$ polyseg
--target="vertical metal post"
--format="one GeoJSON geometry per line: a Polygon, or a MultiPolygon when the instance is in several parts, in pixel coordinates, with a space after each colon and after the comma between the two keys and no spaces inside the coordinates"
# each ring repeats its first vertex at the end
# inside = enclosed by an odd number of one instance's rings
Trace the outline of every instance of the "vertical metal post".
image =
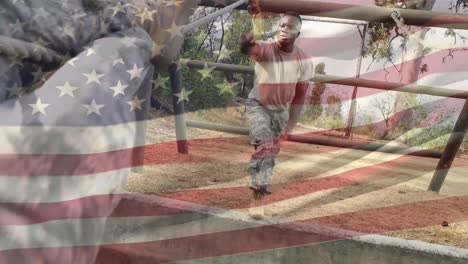
{"type": "Polygon", "coordinates": [[[439,192],[447,175],[450,168],[458,150],[463,142],[467,131],[468,125],[468,100],[466,100],[462,110],[454,127],[453,131],[443,152],[436,169],[434,173],[430,184],[428,190],[436,192],[439,192]]]}
{"type": "MultiPolygon", "coordinates": [[[[348,120],[347,125],[346,132],[345,136],[352,140],[352,130],[354,122],[354,120],[356,112],[356,98],[357,94],[358,86],[354,86],[352,97],[349,114],[348,115],[348,120]]],[[[356,78],[359,79],[360,78],[360,74],[362,61],[364,50],[365,41],[367,29],[367,25],[364,25],[362,35],[360,32],[361,40],[361,45],[360,56],[358,60],[357,70],[356,74],[356,78]]]]}
{"type": "Polygon", "coordinates": [[[179,99],[176,94],[182,93],[182,76],[180,66],[179,68],[180,62],[178,61],[171,64],[169,68],[169,72],[171,85],[173,105],[175,118],[175,122],[177,145],[177,149],[179,153],[188,154],[188,145],[187,138],[185,117],[184,110],[184,101],[179,99]]]}

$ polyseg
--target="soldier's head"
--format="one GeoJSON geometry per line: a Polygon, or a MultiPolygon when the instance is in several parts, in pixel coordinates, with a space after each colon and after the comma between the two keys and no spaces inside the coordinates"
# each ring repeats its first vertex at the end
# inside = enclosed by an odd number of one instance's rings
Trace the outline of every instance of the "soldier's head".
{"type": "Polygon", "coordinates": [[[280,21],[278,25],[277,34],[276,34],[278,42],[282,45],[288,45],[293,44],[300,34],[300,32],[302,25],[302,20],[299,14],[292,12],[287,12],[281,16],[280,21]]]}

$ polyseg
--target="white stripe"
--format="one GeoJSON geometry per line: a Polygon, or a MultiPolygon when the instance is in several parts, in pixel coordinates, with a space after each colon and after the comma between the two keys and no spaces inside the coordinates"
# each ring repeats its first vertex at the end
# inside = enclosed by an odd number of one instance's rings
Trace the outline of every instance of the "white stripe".
{"type": "Polygon", "coordinates": [[[32,177],[12,176],[0,176],[0,201],[4,203],[29,203],[52,202],[58,202],[82,198],[87,196],[111,194],[124,192],[126,188],[127,178],[130,169],[119,170],[96,174],[73,176],[36,176],[32,177]]]}
{"type": "Polygon", "coordinates": [[[169,216],[149,217],[135,217],[107,218],[107,222],[105,218],[58,220],[39,224],[23,226],[0,226],[0,232],[2,239],[0,242],[0,250],[4,250],[24,248],[77,246],[90,245],[134,243],[157,241],[193,236],[204,234],[237,230],[259,226],[263,225],[262,222],[246,222],[235,219],[207,215],[202,213],[189,213],[169,216]]]}
{"type": "Polygon", "coordinates": [[[33,126],[25,126],[21,127],[17,126],[2,127],[0,130],[0,154],[84,154],[99,153],[136,147],[144,145],[145,133],[146,125],[147,121],[140,121],[108,126],[98,127],[53,127],[47,126],[43,127],[33,126]]]}
{"type": "Polygon", "coordinates": [[[311,224],[294,223],[289,220],[278,218],[274,219],[254,220],[244,213],[236,210],[226,210],[218,208],[198,205],[164,198],[143,196],[140,202],[145,203],[145,198],[152,204],[193,211],[195,213],[180,214],[171,216],[114,218],[74,219],[60,220],[25,226],[0,226],[0,250],[27,248],[91,245],[119,244],[157,241],[219,232],[232,231],[255,227],[289,223],[288,229],[344,237],[363,235],[357,232],[348,231],[311,224]]]}
{"type": "MultiPolygon", "coordinates": [[[[310,171],[319,166],[321,169],[317,171],[312,177],[304,179],[305,180],[323,178],[341,174],[348,171],[360,169],[381,164],[400,158],[405,155],[394,153],[388,153],[375,151],[371,152],[362,150],[350,149],[340,149],[335,151],[317,154],[297,155],[290,159],[284,161],[280,161],[275,167],[275,172],[283,177],[273,177],[273,184],[287,182],[291,180],[289,177],[300,174],[305,171],[310,171]],[[344,164],[337,168],[333,161],[339,160],[344,164]],[[326,171],[323,173],[319,173],[319,171],[326,171]]],[[[236,180],[224,183],[202,187],[197,189],[210,189],[240,186],[245,186],[250,178],[250,175],[236,180]]],[[[409,148],[405,153],[412,151],[409,148]]],[[[389,147],[394,143],[389,142],[389,147]]],[[[414,172],[418,172],[416,168],[414,172]]]]}

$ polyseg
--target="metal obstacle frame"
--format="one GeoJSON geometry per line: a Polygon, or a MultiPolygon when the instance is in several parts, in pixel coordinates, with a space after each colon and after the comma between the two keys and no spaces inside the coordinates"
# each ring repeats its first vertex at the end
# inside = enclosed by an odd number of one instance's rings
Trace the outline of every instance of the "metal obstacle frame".
{"type": "MultiPolygon", "coordinates": [[[[309,16],[327,17],[322,21],[334,19],[345,19],[345,23],[351,23],[355,21],[379,22],[383,23],[392,22],[392,13],[397,12],[404,18],[407,25],[414,25],[426,27],[438,27],[456,29],[468,29],[468,15],[456,14],[448,14],[439,12],[366,6],[300,0],[288,3],[286,8],[284,0],[224,0],[229,5],[197,21],[185,26],[182,31],[184,34],[234,9],[245,9],[247,4],[255,5],[259,10],[274,13],[281,13],[286,10],[309,16]]],[[[414,155],[440,158],[428,188],[429,191],[439,192],[455,158],[457,152],[464,140],[468,127],[468,92],[464,91],[411,84],[396,83],[316,74],[312,81],[317,82],[337,84],[356,87],[365,87],[386,90],[394,90],[402,92],[457,98],[466,100],[448,141],[442,153],[427,150],[415,151],[405,151],[414,155]]],[[[179,153],[189,154],[186,130],[187,125],[202,128],[240,134],[247,134],[248,130],[242,128],[185,120],[184,100],[179,100],[176,95],[183,96],[181,69],[181,60],[177,59],[169,68],[176,127],[177,148],[179,153]]],[[[298,142],[348,147],[373,151],[377,150],[392,153],[404,151],[400,148],[387,148],[377,144],[368,144],[362,148],[358,145],[321,138],[314,140],[310,137],[293,136],[291,139],[298,142]]],[[[253,67],[198,61],[186,61],[187,66],[193,68],[214,67],[214,70],[232,72],[254,74],[253,67]]],[[[202,0],[200,5],[216,7],[214,1],[202,0]]]]}

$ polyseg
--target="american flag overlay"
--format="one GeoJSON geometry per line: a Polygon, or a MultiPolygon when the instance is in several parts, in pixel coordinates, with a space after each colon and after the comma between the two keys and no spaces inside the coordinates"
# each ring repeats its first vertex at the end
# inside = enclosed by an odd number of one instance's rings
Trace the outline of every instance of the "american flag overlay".
{"type": "MultiPolygon", "coordinates": [[[[467,183],[468,159],[463,155],[453,163],[447,184],[454,192],[431,193],[425,191],[438,159],[412,156],[420,149],[409,148],[392,153],[313,145],[287,141],[282,143],[273,181],[273,194],[254,202],[248,184],[247,165],[253,151],[248,137],[213,133],[200,136],[198,130],[188,129],[190,154],[178,154],[174,126],[152,117],[151,92],[159,86],[165,87],[168,80],[154,72],[161,70],[149,60],[156,55],[164,55],[171,47],[171,40],[182,37],[181,25],[166,19],[184,13],[198,1],[168,0],[156,1],[0,0],[0,167],[0,263],[340,263],[326,248],[327,242],[342,245],[341,253],[349,251],[349,239],[397,231],[468,221],[468,188],[467,183]],[[37,58],[44,50],[49,51],[57,59],[37,58]],[[164,15],[159,29],[146,27],[164,15]],[[405,196],[415,186],[420,189],[416,195],[405,196]],[[251,216],[260,210],[264,213],[261,220],[251,216]],[[168,41],[159,44],[161,36],[168,41]]],[[[365,107],[359,109],[352,129],[382,134],[391,119],[401,119],[407,112],[426,111],[429,116],[413,124],[413,132],[429,131],[460,113],[465,100],[437,97],[383,116],[365,102],[386,93],[381,90],[360,88],[356,100],[365,107]],[[375,114],[372,120],[363,118],[375,114]]],[[[347,31],[320,35],[307,28],[305,24],[298,43],[315,66],[326,58],[339,66],[326,72],[337,74],[360,55],[359,38],[347,31]]],[[[432,86],[451,87],[465,93],[467,87],[460,84],[468,73],[463,51],[448,49],[432,49],[424,54],[423,61],[429,68],[418,76],[418,81],[432,86]]],[[[399,81],[394,69],[420,57],[364,69],[359,78],[380,81],[399,81]]],[[[350,87],[328,85],[321,100],[324,109],[332,109],[334,102],[325,98],[341,95],[342,104],[350,104],[350,87]]],[[[299,129],[300,136],[322,137],[344,129],[342,125],[312,131],[299,129]]],[[[191,91],[183,89],[177,96],[179,104],[189,100],[191,91]]],[[[211,67],[200,70],[200,79],[213,78],[211,67]]],[[[360,146],[376,143],[356,136],[353,145],[360,146]]],[[[233,92],[224,82],[219,84],[223,92],[233,92]]],[[[348,72],[336,75],[352,78],[356,74],[348,72]]],[[[395,142],[386,142],[381,148],[391,148],[395,142]]],[[[354,3],[366,5],[375,2],[361,0],[354,3]]],[[[214,1],[214,6],[223,6],[225,1],[214,1]]]]}

